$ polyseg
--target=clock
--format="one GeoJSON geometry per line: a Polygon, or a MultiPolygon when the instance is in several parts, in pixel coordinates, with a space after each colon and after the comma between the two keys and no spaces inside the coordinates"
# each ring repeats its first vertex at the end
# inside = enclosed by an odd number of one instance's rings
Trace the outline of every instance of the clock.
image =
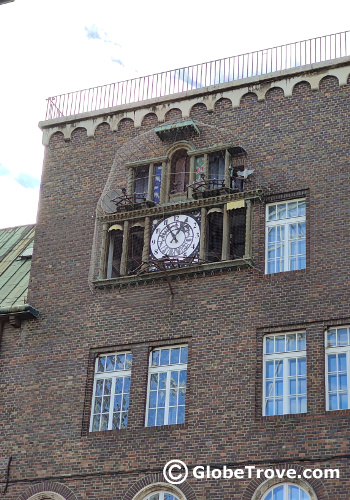
{"type": "Polygon", "coordinates": [[[195,254],[198,248],[200,239],[200,229],[199,224],[195,218],[189,215],[183,214],[168,217],[156,225],[152,233],[150,248],[152,256],[156,259],[160,259],[165,257],[183,260],[195,254]]]}

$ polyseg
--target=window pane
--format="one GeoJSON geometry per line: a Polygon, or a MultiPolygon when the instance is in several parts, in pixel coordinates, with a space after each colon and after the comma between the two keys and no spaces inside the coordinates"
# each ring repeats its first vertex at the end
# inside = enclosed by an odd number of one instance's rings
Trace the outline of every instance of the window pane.
{"type": "Polygon", "coordinates": [[[298,206],[297,208],[298,203],[296,202],[289,202],[287,207],[288,211],[288,217],[296,217],[298,214],[298,206]]]}
{"type": "Polygon", "coordinates": [[[156,408],[157,396],[157,392],[155,391],[150,391],[149,403],[149,407],[152,408],[156,408]]]}
{"type": "Polygon", "coordinates": [[[337,394],[330,394],[329,397],[329,409],[332,410],[336,410],[338,409],[337,394]]]}
{"type": "Polygon", "coordinates": [[[300,413],[306,413],[307,411],[307,398],[304,396],[299,398],[299,407],[298,409],[300,413]]]}
{"type": "Polygon", "coordinates": [[[105,357],[100,357],[98,361],[98,372],[103,372],[105,368],[105,357]]]}
{"type": "Polygon", "coordinates": [[[346,354],[344,353],[338,355],[338,370],[341,371],[346,371],[347,367],[346,366],[346,354]]]}
{"type": "Polygon", "coordinates": [[[127,354],[126,355],[126,369],[131,369],[132,363],[132,355],[133,354],[129,353],[127,354]]]}
{"type": "Polygon", "coordinates": [[[266,337],[265,344],[266,353],[273,353],[274,351],[274,337],[266,337]]]}
{"type": "Polygon", "coordinates": [[[150,389],[152,390],[156,390],[158,386],[158,374],[151,374],[151,380],[150,389]]]}
{"type": "Polygon", "coordinates": [[[339,328],[337,331],[337,345],[342,346],[347,345],[348,343],[348,333],[347,328],[339,328]]]}
{"type": "Polygon", "coordinates": [[[306,333],[304,332],[297,334],[297,342],[298,350],[305,350],[306,348],[306,333]]]}
{"type": "Polygon", "coordinates": [[[115,388],[115,393],[117,394],[121,394],[123,391],[123,377],[118,377],[117,379],[116,377],[115,388]]]}
{"type": "Polygon", "coordinates": [[[183,406],[179,406],[178,409],[177,423],[184,423],[185,419],[185,407],[183,406]]]}
{"type": "Polygon", "coordinates": [[[285,350],[285,336],[283,335],[281,336],[276,336],[275,339],[275,352],[284,352],[285,350]]]}
{"type": "Polygon", "coordinates": [[[274,413],[274,403],[272,399],[268,399],[267,401],[266,408],[266,415],[273,415],[274,413]]]}
{"type": "Polygon", "coordinates": [[[161,350],[160,361],[160,365],[169,365],[169,356],[170,352],[169,349],[163,349],[161,350]]]}
{"type": "Polygon", "coordinates": [[[156,425],[163,425],[164,423],[164,408],[160,408],[159,410],[158,408],[157,414],[156,425]]]}
{"type": "Polygon", "coordinates": [[[286,500],[283,497],[283,491],[284,487],[282,485],[275,488],[274,487],[273,494],[273,500],[286,500]]]}
{"type": "Polygon", "coordinates": [[[110,394],[111,392],[112,383],[112,379],[105,379],[104,392],[104,394],[110,394]]]}
{"type": "Polygon", "coordinates": [[[93,431],[97,431],[99,430],[100,416],[101,415],[95,415],[93,418],[92,432],[93,431]]]}
{"type": "Polygon", "coordinates": [[[285,218],[286,216],[286,204],[278,204],[277,207],[277,219],[285,218]]]}
{"type": "Polygon", "coordinates": [[[116,368],[117,370],[122,369],[124,369],[125,359],[125,354],[120,354],[122,355],[117,355],[116,360],[116,368]]]}
{"type": "Polygon", "coordinates": [[[298,216],[302,216],[306,214],[306,204],[305,200],[300,200],[302,201],[298,201],[298,216]]]}
{"type": "Polygon", "coordinates": [[[103,379],[99,379],[101,380],[97,380],[96,385],[96,389],[95,394],[98,396],[102,395],[103,391],[103,379]]]}
{"type": "Polygon", "coordinates": [[[152,366],[158,366],[159,364],[160,357],[160,353],[159,350],[156,350],[152,352],[152,366]]]}
{"type": "Polygon", "coordinates": [[[328,355],[328,372],[335,372],[337,369],[337,364],[336,355],[328,355]]]}
{"type": "Polygon", "coordinates": [[[275,220],[276,218],[277,211],[276,210],[276,205],[270,205],[268,208],[268,220],[275,220]]]}
{"type": "Polygon", "coordinates": [[[150,409],[148,412],[148,420],[147,425],[150,426],[155,426],[156,409],[150,409]]]}
{"type": "Polygon", "coordinates": [[[273,378],[274,376],[274,361],[267,361],[265,367],[266,365],[266,378],[273,378]]]}
{"type": "Polygon", "coordinates": [[[130,377],[124,377],[124,385],[123,392],[125,393],[129,393],[130,391],[130,377]]]}
{"type": "Polygon", "coordinates": [[[328,345],[332,346],[336,346],[336,331],[334,330],[330,330],[328,333],[327,337],[328,345]]]}
{"type": "Polygon", "coordinates": [[[289,376],[295,376],[296,374],[296,365],[297,361],[296,358],[293,358],[288,360],[289,370],[289,376]]]}
{"type": "Polygon", "coordinates": [[[347,409],[348,407],[348,399],[347,392],[345,393],[340,393],[339,396],[339,403],[340,409],[347,409]]]}
{"type": "Polygon", "coordinates": [[[188,347],[181,347],[181,357],[180,362],[183,363],[187,363],[188,359],[188,347]]]}
{"type": "Polygon", "coordinates": [[[306,358],[298,358],[297,366],[298,368],[298,375],[305,375],[306,373],[306,358]]]}
{"type": "Polygon", "coordinates": [[[286,350],[289,351],[294,351],[297,349],[296,346],[296,334],[288,334],[286,337],[286,350]]]}
{"type": "Polygon", "coordinates": [[[338,386],[339,390],[347,390],[347,375],[346,373],[344,374],[340,374],[339,377],[338,382],[338,386]]]}
{"type": "Polygon", "coordinates": [[[108,371],[112,371],[114,370],[115,360],[115,356],[113,355],[109,356],[107,356],[106,361],[106,366],[105,370],[108,371]]]}
{"type": "Polygon", "coordinates": [[[335,375],[328,375],[328,390],[331,391],[336,391],[337,389],[337,376],[335,375]]]}
{"type": "Polygon", "coordinates": [[[175,349],[171,349],[171,351],[170,364],[177,364],[179,363],[180,355],[180,348],[173,348],[175,349]]]}

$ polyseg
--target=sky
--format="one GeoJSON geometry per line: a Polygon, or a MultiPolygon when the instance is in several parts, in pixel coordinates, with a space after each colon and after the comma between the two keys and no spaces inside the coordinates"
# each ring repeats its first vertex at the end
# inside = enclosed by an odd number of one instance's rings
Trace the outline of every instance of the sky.
{"type": "Polygon", "coordinates": [[[44,148],[38,122],[45,119],[46,99],[51,96],[208,61],[338,32],[350,30],[350,0],[334,0],[331,5],[316,0],[285,2],[272,0],[228,1],[178,0],[174,3],[156,0],[100,0],[96,1],[84,0],[17,0],[0,6],[0,228],[36,223],[44,148]]]}

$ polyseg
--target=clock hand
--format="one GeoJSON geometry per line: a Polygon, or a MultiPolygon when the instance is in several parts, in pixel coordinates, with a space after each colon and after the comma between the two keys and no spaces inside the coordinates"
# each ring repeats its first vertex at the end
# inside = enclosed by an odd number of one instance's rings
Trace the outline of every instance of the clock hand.
{"type": "Polygon", "coordinates": [[[171,242],[175,241],[177,244],[178,242],[176,238],[176,234],[175,236],[174,234],[170,226],[170,224],[168,227],[171,234],[173,238],[171,242]]]}

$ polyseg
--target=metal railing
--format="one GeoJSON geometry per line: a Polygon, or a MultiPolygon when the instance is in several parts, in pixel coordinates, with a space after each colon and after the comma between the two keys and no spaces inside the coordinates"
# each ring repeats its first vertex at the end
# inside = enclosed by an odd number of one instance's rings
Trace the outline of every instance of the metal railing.
{"type": "Polygon", "coordinates": [[[310,64],[326,61],[350,55],[350,49],[348,41],[350,31],[346,31],[293,43],[208,62],[164,72],[73,92],[48,98],[47,105],[46,120],[122,105],[179,93],[266,74],[287,69],[295,68],[310,64]]]}

